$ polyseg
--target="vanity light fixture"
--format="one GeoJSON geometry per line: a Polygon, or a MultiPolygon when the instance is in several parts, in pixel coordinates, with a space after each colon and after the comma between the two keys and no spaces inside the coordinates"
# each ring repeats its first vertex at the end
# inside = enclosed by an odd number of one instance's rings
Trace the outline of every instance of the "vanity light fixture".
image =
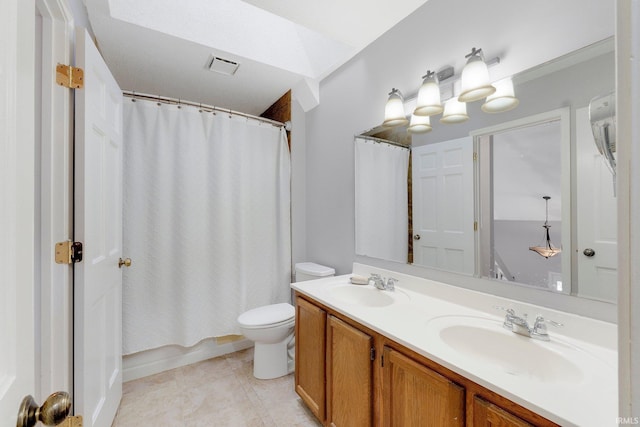
{"type": "Polygon", "coordinates": [[[458,98],[459,102],[472,102],[487,97],[495,92],[496,88],[490,84],[488,69],[483,57],[482,50],[474,47],[471,52],[464,57],[468,59],[462,72],[461,79],[461,92],[458,98]]]}
{"type": "Polygon", "coordinates": [[[409,122],[405,115],[404,104],[402,93],[394,87],[389,94],[389,97],[385,107],[385,116],[383,126],[394,127],[408,124],[409,122]]]}
{"type": "Polygon", "coordinates": [[[517,107],[520,101],[515,96],[512,78],[509,77],[493,83],[496,88],[495,92],[487,97],[485,102],[481,107],[482,111],[489,113],[497,113],[511,110],[517,107]]]}
{"type": "MultiPolygon", "coordinates": [[[[510,77],[491,84],[489,80],[488,67],[501,62],[499,56],[485,62],[482,51],[474,47],[469,54],[465,56],[467,62],[461,74],[456,75],[453,66],[444,66],[437,72],[429,70],[422,78],[423,82],[417,93],[410,95],[407,101],[407,109],[414,105],[408,132],[413,133],[424,133],[432,130],[431,123],[426,124],[419,122],[419,117],[429,117],[434,115],[441,114],[440,122],[446,124],[462,123],[469,119],[466,103],[486,98],[485,102],[480,109],[487,113],[495,113],[508,111],[518,106],[519,100],[515,97],[513,84],[510,77]]],[[[395,87],[390,93],[385,108],[385,117],[382,126],[387,127],[405,126],[409,123],[408,117],[405,113],[403,94],[395,87]]]]}
{"type": "Polygon", "coordinates": [[[551,196],[542,196],[546,204],[546,217],[545,222],[543,226],[545,229],[546,240],[545,244],[541,246],[537,246],[529,247],[529,249],[537,253],[547,259],[556,255],[563,251],[559,248],[554,247],[551,243],[549,230],[551,226],[548,223],[548,202],[551,196]]]}
{"type": "Polygon", "coordinates": [[[466,103],[458,101],[459,100],[454,97],[445,102],[443,117],[441,117],[440,122],[446,124],[452,124],[461,123],[469,119],[466,107],[466,103]]]}
{"type": "Polygon", "coordinates": [[[432,130],[432,127],[430,123],[430,116],[420,116],[414,113],[411,118],[410,124],[407,130],[408,132],[413,134],[426,133],[432,130]]]}
{"type": "Polygon", "coordinates": [[[429,116],[439,114],[443,112],[443,107],[441,101],[440,87],[439,86],[438,77],[435,72],[429,70],[426,75],[423,76],[423,83],[419,90],[417,97],[417,103],[414,111],[414,115],[419,116],[429,116]]]}

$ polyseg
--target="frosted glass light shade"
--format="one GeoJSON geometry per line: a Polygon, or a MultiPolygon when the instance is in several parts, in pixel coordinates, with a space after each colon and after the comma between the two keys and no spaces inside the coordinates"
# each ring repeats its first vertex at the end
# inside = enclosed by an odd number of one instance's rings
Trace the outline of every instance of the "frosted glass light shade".
{"type": "Polygon", "coordinates": [[[385,106],[385,116],[383,124],[385,126],[392,127],[409,124],[409,122],[406,118],[404,108],[403,99],[401,94],[398,90],[394,88],[389,94],[389,98],[385,106]]]}
{"type": "Polygon", "coordinates": [[[407,130],[410,133],[417,134],[422,133],[426,133],[432,130],[432,126],[430,124],[430,116],[421,116],[413,114],[411,118],[410,124],[407,130]]]}
{"type": "Polygon", "coordinates": [[[493,84],[496,88],[497,91],[487,97],[485,102],[481,107],[482,111],[489,113],[495,113],[508,111],[517,107],[520,101],[515,97],[513,83],[511,78],[507,78],[494,83],[493,84]]]}
{"type": "Polygon", "coordinates": [[[449,100],[445,103],[443,115],[439,122],[446,124],[450,124],[461,123],[469,119],[466,108],[466,103],[460,102],[454,97],[449,100]]]}
{"type": "Polygon", "coordinates": [[[429,116],[443,113],[443,107],[441,101],[440,87],[435,77],[435,73],[431,72],[428,72],[423,81],[423,83],[418,92],[416,107],[413,114],[420,116],[429,116]]]}
{"type": "Polygon", "coordinates": [[[487,97],[495,92],[496,88],[490,84],[488,69],[482,58],[478,55],[472,54],[462,72],[461,79],[461,92],[458,98],[459,102],[472,102],[487,97]]]}

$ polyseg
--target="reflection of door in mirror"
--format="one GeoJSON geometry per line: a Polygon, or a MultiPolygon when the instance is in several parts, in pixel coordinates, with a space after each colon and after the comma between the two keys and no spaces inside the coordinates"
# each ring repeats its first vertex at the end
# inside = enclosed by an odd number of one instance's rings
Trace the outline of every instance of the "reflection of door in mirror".
{"type": "Polygon", "coordinates": [[[577,218],[577,261],[578,275],[577,288],[574,292],[579,296],[607,301],[615,302],[617,293],[617,211],[611,172],[595,145],[586,107],[576,110],[576,146],[577,218]]]}
{"type": "Polygon", "coordinates": [[[531,250],[531,246],[547,246],[546,233],[548,228],[552,245],[558,248],[562,246],[562,134],[561,121],[558,117],[515,127],[479,137],[481,187],[480,194],[480,203],[483,221],[482,226],[480,261],[482,276],[559,291],[563,291],[562,253],[546,258],[531,250]],[[548,221],[546,204],[548,200],[548,221]]]}
{"type": "Polygon", "coordinates": [[[418,265],[463,273],[473,274],[475,260],[473,170],[473,142],[471,136],[412,148],[413,200],[414,264],[418,265]]]}

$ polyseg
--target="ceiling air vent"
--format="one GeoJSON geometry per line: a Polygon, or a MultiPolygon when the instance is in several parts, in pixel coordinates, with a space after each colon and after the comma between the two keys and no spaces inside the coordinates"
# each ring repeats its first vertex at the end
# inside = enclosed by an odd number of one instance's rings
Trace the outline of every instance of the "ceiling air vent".
{"type": "Polygon", "coordinates": [[[208,62],[208,69],[211,71],[227,75],[234,75],[238,68],[240,64],[236,62],[226,59],[215,56],[211,56],[208,62]]]}

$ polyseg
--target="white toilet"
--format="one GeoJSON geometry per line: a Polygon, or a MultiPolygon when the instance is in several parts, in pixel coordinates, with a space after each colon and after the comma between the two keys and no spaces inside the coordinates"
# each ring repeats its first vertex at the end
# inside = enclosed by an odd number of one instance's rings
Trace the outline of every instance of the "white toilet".
{"type": "MultiPolygon", "coordinates": [[[[261,379],[271,379],[283,376],[293,371],[294,367],[294,339],[295,309],[290,303],[279,303],[251,309],[241,315],[237,318],[242,333],[245,337],[255,342],[254,355],[254,377],[261,379]]],[[[312,263],[306,262],[295,264],[295,270],[296,282],[316,279],[335,275],[335,269],[312,263]]]]}

